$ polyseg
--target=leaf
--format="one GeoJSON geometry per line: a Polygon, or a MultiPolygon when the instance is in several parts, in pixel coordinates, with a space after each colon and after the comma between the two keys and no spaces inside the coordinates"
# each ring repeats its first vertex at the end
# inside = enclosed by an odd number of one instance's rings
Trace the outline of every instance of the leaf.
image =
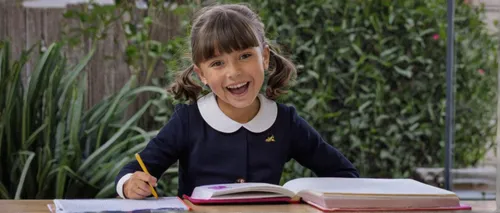
{"type": "Polygon", "coordinates": [[[37,63],[36,67],[31,76],[30,79],[27,90],[28,90],[24,98],[25,103],[31,103],[32,100],[35,93],[39,91],[40,84],[41,84],[40,77],[42,77],[47,67],[51,64],[53,64],[56,59],[54,55],[55,54],[60,50],[60,48],[59,44],[55,43],[51,45],[50,45],[48,49],[42,56],[42,57],[37,63]]]}
{"type": "MultiPolygon", "coordinates": [[[[91,110],[87,111],[83,116],[82,120],[88,120],[87,122],[91,125],[95,124],[96,123],[100,121],[98,120],[104,118],[104,114],[109,108],[110,103],[109,100],[104,100],[93,106],[91,110]],[[90,118],[86,118],[89,117],[90,115],[90,118]]],[[[96,125],[94,128],[98,128],[100,127],[96,125]]]]}
{"type": "Polygon", "coordinates": [[[390,118],[388,115],[383,114],[381,115],[377,117],[376,116],[375,123],[377,126],[381,124],[381,122],[382,122],[387,119],[390,118]]]}
{"type": "Polygon", "coordinates": [[[433,32],[434,32],[436,31],[432,28],[430,28],[425,30],[424,30],[419,33],[419,37],[420,35],[422,37],[427,35],[433,32]]]}
{"type": "Polygon", "coordinates": [[[392,47],[394,48],[387,49],[381,52],[380,57],[384,57],[391,54],[400,49],[400,47],[392,47]]]}
{"type": "MultiPolygon", "coordinates": [[[[57,118],[57,114],[56,110],[57,106],[56,102],[54,101],[58,96],[57,92],[62,72],[65,66],[65,62],[63,61],[50,72],[49,76],[49,81],[44,93],[44,101],[46,106],[44,112],[44,117],[43,121],[46,127],[44,130],[44,136],[41,140],[45,141],[46,144],[50,144],[51,138],[53,134],[53,125],[57,118]]],[[[29,141],[27,147],[30,145],[29,141]]]]}
{"type": "Polygon", "coordinates": [[[118,105],[122,99],[130,89],[131,88],[132,80],[129,80],[125,85],[119,92],[118,94],[113,100],[110,106],[106,111],[106,113],[100,123],[99,128],[98,135],[96,141],[96,149],[100,147],[101,141],[104,133],[104,129],[108,124],[109,123],[112,116],[116,111],[116,109],[118,105]]]}
{"type": "MultiPolygon", "coordinates": [[[[120,141],[118,145],[115,145],[111,148],[97,160],[96,159],[95,165],[103,165],[105,161],[106,162],[112,160],[113,157],[116,157],[117,153],[121,153],[124,148],[132,142],[134,142],[143,137],[142,135],[138,135],[131,138],[129,138],[123,141],[120,141]]],[[[87,172],[85,173],[93,176],[93,178],[91,178],[89,182],[92,184],[96,184],[100,177],[96,177],[98,173],[103,170],[103,169],[98,166],[96,166],[84,172],[87,172]]],[[[138,145],[136,145],[141,147],[142,148],[146,147],[142,143],[138,145]]],[[[108,170],[105,171],[109,172],[108,170]]],[[[128,149],[131,150],[133,149],[128,149]]]]}
{"type": "Polygon", "coordinates": [[[49,172],[53,169],[53,165],[56,163],[56,159],[52,159],[52,155],[50,154],[50,150],[47,146],[44,150],[44,156],[42,156],[42,161],[39,162],[39,170],[39,175],[37,175],[38,184],[38,188],[39,194],[42,190],[43,192],[43,187],[46,187],[48,183],[47,182],[49,172]],[[44,169],[40,169],[40,168],[42,168],[44,169]]]}
{"type": "Polygon", "coordinates": [[[307,73],[311,76],[316,79],[319,79],[319,77],[318,73],[308,70],[307,73]]]}
{"type": "Polygon", "coordinates": [[[57,159],[61,159],[61,154],[62,156],[65,152],[65,141],[64,136],[66,131],[66,127],[65,122],[59,122],[57,125],[56,134],[54,144],[54,157],[57,159]]]}
{"type": "Polygon", "coordinates": [[[66,98],[67,91],[68,91],[70,87],[78,76],[88,63],[92,57],[95,51],[95,48],[92,48],[88,54],[70,71],[69,74],[64,77],[63,76],[62,82],[64,82],[63,91],[58,103],[60,108],[64,104],[62,103],[66,98]]]}
{"type": "Polygon", "coordinates": [[[67,166],[62,166],[61,168],[60,166],[60,171],[64,171],[64,173],[68,175],[70,177],[84,184],[93,188],[98,188],[98,187],[88,182],[78,174],[72,170],[72,169],[67,166]]]}
{"type": "Polygon", "coordinates": [[[137,121],[151,104],[151,101],[149,101],[135,114],[119,129],[117,133],[116,133],[105,143],[90,155],[80,166],[78,170],[78,174],[84,171],[97,157],[98,156],[112,145],[131,125],[137,121]]]}
{"type": "MultiPolygon", "coordinates": [[[[124,166],[131,161],[131,158],[127,157],[123,157],[119,162],[114,163],[112,169],[108,172],[106,178],[105,176],[105,180],[113,180],[112,183],[114,183],[114,180],[117,175],[124,166]]],[[[146,143],[142,143],[146,145],[148,144],[146,143]]],[[[141,149],[144,149],[145,145],[144,147],[141,149]]],[[[138,152],[133,152],[136,153],[138,152]]]]}
{"type": "Polygon", "coordinates": [[[351,46],[354,50],[359,56],[363,56],[364,54],[363,52],[356,44],[352,43],[351,46]]]}
{"type": "Polygon", "coordinates": [[[293,171],[298,174],[303,174],[304,170],[304,167],[297,162],[294,162],[293,165],[293,171]]]}
{"type": "Polygon", "coordinates": [[[420,114],[416,114],[418,115],[413,116],[408,119],[408,123],[411,124],[415,123],[416,122],[421,119],[422,115],[420,114]]]}
{"type": "Polygon", "coordinates": [[[61,169],[61,168],[65,166],[64,164],[67,162],[63,161],[61,164],[62,166],[58,167],[60,168],[56,170],[57,172],[56,183],[56,193],[55,195],[56,199],[62,199],[64,194],[65,188],[66,190],[66,185],[67,179],[65,170],[61,169]]]}
{"type": "Polygon", "coordinates": [[[103,179],[110,171],[113,165],[109,163],[104,164],[102,163],[98,163],[100,164],[95,164],[99,166],[94,166],[95,169],[93,173],[91,178],[90,178],[89,182],[93,184],[97,183],[103,179]]]}
{"type": "Polygon", "coordinates": [[[349,51],[351,49],[347,48],[340,48],[339,50],[338,48],[338,53],[341,54],[343,54],[349,51]]]}
{"type": "Polygon", "coordinates": [[[358,110],[360,113],[363,113],[364,109],[369,106],[371,106],[369,105],[373,102],[371,101],[367,101],[361,105],[358,110]]]}
{"type": "Polygon", "coordinates": [[[374,17],[376,16],[370,16],[370,21],[373,27],[376,31],[380,33],[382,32],[382,28],[380,27],[380,23],[378,19],[376,18],[374,17]]]}
{"type": "MultiPolygon", "coordinates": [[[[11,129],[19,127],[11,127],[11,118],[13,111],[19,102],[16,101],[15,97],[19,91],[22,87],[21,83],[19,79],[21,69],[15,68],[9,72],[9,67],[7,67],[9,63],[8,58],[4,58],[9,56],[8,51],[9,47],[7,42],[1,50],[0,63],[0,73],[4,73],[2,75],[6,77],[5,82],[0,82],[0,90],[3,91],[1,94],[7,93],[2,97],[7,98],[3,100],[5,104],[5,108],[2,110],[0,110],[0,121],[2,124],[0,130],[0,150],[4,150],[2,148],[5,140],[6,145],[7,155],[10,156],[11,147],[14,147],[9,141],[13,141],[12,137],[13,137],[11,129]]],[[[0,169],[0,175],[1,173],[1,167],[0,169]]]]}
{"type": "Polygon", "coordinates": [[[386,150],[380,150],[380,159],[388,159],[392,158],[392,155],[386,150]]]}
{"type": "Polygon", "coordinates": [[[0,182],[0,198],[3,199],[10,199],[8,191],[4,185],[3,186],[2,182],[0,182]]]}
{"type": "Polygon", "coordinates": [[[395,18],[394,12],[393,14],[391,10],[391,13],[389,15],[389,20],[388,21],[389,25],[392,25],[395,18]]]}
{"type": "Polygon", "coordinates": [[[158,93],[162,95],[162,96],[158,98],[162,99],[167,98],[168,95],[165,89],[159,87],[147,86],[142,86],[137,88],[136,88],[131,91],[131,92],[126,95],[126,97],[132,97],[144,92],[154,92],[158,93]]]}
{"type": "Polygon", "coordinates": [[[26,178],[27,173],[30,165],[31,165],[31,161],[32,161],[35,155],[35,153],[28,151],[23,151],[19,152],[19,155],[28,155],[28,158],[23,166],[22,172],[19,181],[16,191],[14,199],[19,200],[20,198],[21,193],[24,186],[24,182],[26,178]]]}
{"type": "Polygon", "coordinates": [[[81,120],[81,117],[83,109],[83,98],[87,82],[85,81],[86,77],[86,73],[84,73],[83,79],[80,83],[79,87],[76,87],[74,92],[72,103],[71,111],[69,117],[69,127],[70,125],[69,134],[69,141],[72,146],[74,152],[76,157],[76,162],[80,162],[81,157],[82,153],[80,149],[79,136],[81,120]]]}
{"type": "Polygon", "coordinates": [[[342,113],[340,110],[339,112],[329,113],[325,114],[324,117],[325,118],[329,119],[332,118],[339,117],[342,113]]]}
{"type": "Polygon", "coordinates": [[[35,140],[39,133],[43,131],[48,124],[46,123],[45,123],[42,125],[36,130],[32,133],[26,142],[26,146],[28,149],[35,140]]]}
{"type": "MultiPolygon", "coordinates": [[[[9,61],[9,50],[10,46],[9,42],[5,41],[5,42],[0,43],[1,47],[0,52],[0,83],[6,79],[9,75],[9,70],[10,66],[9,61]]],[[[0,87],[0,89],[4,89],[2,88],[4,87],[0,87]]]]}
{"type": "Polygon", "coordinates": [[[309,111],[313,109],[316,105],[318,101],[316,98],[312,98],[311,100],[310,98],[306,105],[304,109],[305,111],[309,111]]]}
{"type": "Polygon", "coordinates": [[[22,147],[26,150],[26,144],[29,132],[31,128],[31,110],[30,106],[34,105],[36,100],[34,98],[37,93],[42,93],[44,84],[45,77],[49,71],[53,69],[53,66],[60,61],[57,54],[60,48],[59,44],[55,43],[54,42],[42,56],[42,58],[38,61],[37,65],[30,78],[28,85],[27,92],[24,93],[23,102],[23,106],[21,122],[22,122],[21,135],[22,147]]]}
{"type": "Polygon", "coordinates": [[[417,129],[420,125],[419,123],[415,123],[411,126],[410,127],[408,130],[410,131],[413,131],[417,129]]]}
{"type": "Polygon", "coordinates": [[[350,142],[350,147],[352,148],[356,148],[360,146],[361,146],[362,143],[359,137],[355,135],[351,134],[350,133],[349,137],[351,144],[350,142]]]}
{"type": "Polygon", "coordinates": [[[115,183],[113,181],[105,186],[97,193],[95,197],[96,199],[103,198],[109,198],[109,196],[114,194],[116,191],[115,187],[115,183]]]}
{"type": "Polygon", "coordinates": [[[398,67],[399,66],[394,66],[395,71],[399,74],[404,76],[408,78],[411,78],[412,76],[412,72],[408,70],[404,70],[398,67]]]}

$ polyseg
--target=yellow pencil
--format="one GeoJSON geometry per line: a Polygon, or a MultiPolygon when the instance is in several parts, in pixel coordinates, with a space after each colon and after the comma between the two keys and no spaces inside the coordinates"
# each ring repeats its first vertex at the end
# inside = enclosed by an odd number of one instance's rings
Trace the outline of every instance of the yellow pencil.
{"type": "MultiPolygon", "coordinates": [[[[137,152],[135,155],[135,156],[140,165],[142,169],[146,174],[150,175],[150,174],[147,169],[140,156],[137,152]]],[[[156,192],[150,183],[148,182],[149,185],[152,192],[152,193],[157,200],[158,198],[158,196],[156,192]]]]}

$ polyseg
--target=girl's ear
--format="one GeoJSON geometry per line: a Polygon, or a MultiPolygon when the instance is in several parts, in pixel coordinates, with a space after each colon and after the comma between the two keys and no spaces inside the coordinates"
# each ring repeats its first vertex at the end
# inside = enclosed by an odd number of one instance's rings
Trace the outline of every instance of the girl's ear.
{"type": "Polygon", "coordinates": [[[265,45],[265,46],[263,50],[263,55],[262,53],[263,57],[264,69],[267,70],[268,70],[269,66],[270,56],[270,49],[268,45],[265,45]]]}
{"type": "Polygon", "coordinates": [[[195,64],[193,70],[195,71],[202,82],[202,83],[206,85],[207,83],[207,81],[203,74],[203,73],[200,68],[196,65],[195,64]]]}

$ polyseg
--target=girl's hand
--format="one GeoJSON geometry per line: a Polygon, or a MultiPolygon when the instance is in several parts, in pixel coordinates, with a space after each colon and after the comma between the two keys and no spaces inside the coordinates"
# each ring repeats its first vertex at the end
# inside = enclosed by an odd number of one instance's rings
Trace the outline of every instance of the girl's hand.
{"type": "Polygon", "coordinates": [[[150,187],[148,184],[149,183],[154,187],[155,187],[157,183],[157,179],[154,177],[145,173],[140,171],[136,171],[131,177],[131,178],[124,183],[124,194],[126,198],[133,199],[142,199],[152,194],[150,187]]]}

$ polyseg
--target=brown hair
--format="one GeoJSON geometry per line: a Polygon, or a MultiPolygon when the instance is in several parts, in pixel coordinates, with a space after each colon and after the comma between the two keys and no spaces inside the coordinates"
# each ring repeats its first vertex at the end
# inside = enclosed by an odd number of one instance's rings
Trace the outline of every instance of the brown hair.
{"type": "Polygon", "coordinates": [[[202,8],[195,16],[191,31],[191,55],[193,64],[179,74],[169,89],[169,92],[173,93],[176,99],[183,97],[194,102],[198,99],[198,96],[203,88],[190,77],[194,72],[194,64],[199,65],[200,63],[213,57],[216,50],[222,53],[229,53],[236,51],[258,46],[264,47],[267,44],[270,48],[270,53],[269,76],[266,91],[267,98],[274,100],[281,94],[286,92],[284,88],[296,73],[295,65],[288,59],[278,53],[266,40],[264,30],[264,25],[258,16],[247,5],[241,4],[228,4],[224,5],[217,5],[202,8]]]}

